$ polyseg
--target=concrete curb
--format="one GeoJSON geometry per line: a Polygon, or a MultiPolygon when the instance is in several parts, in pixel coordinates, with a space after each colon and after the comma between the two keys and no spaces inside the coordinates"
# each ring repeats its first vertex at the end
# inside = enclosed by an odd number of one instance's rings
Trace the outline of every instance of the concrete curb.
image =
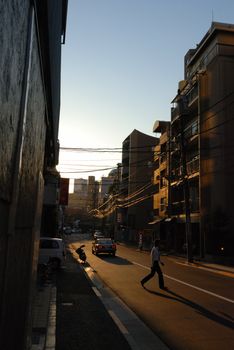
{"type": "Polygon", "coordinates": [[[90,279],[92,283],[95,287],[93,287],[95,294],[99,297],[103,304],[106,309],[121,332],[126,339],[128,343],[132,350],[156,350],[169,350],[166,344],[163,343],[160,338],[147,327],[139,318],[120,298],[116,296],[114,292],[104,284],[98,275],[94,271],[90,265],[85,267],[83,265],[82,267],[88,279],[90,279]]]}

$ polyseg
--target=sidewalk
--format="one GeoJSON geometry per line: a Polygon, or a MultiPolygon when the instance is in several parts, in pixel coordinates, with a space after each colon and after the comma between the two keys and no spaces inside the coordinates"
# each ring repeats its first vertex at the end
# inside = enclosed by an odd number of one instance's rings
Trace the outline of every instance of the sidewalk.
{"type": "Polygon", "coordinates": [[[50,348],[51,345],[55,344],[55,334],[54,334],[56,318],[56,288],[54,284],[50,281],[49,283],[46,283],[38,288],[36,292],[34,305],[33,306],[33,316],[32,339],[32,343],[31,350],[38,350],[53,349],[54,347],[50,348]]]}
{"type": "Polygon", "coordinates": [[[114,349],[130,350],[130,346],[118,328],[94,291],[91,283],[86,276],[84,271],[81,266],[73,257],[71,253],[67,255],[66,268],[60,271],[57,275],[57,314],[56,337],[56,350],[75,350],[84,348],[88,350],[95,349],[114,349]]]}
{"type": "MultiPolygon", "coordinates": [[[[181,260],[186,264],[193,264],[199,267],[199,266],[202,267],[213,270],[226,272],[232,274],[234,279],[234,266],[232,266],[224,265],[212,262],[208,260],[197,258],[199,257],[194,257],[193,263],[189,263],[187,262],[187,258],[183,255],[177,255],[169,253],[166,253],[162,252],[161,256],[165,256],[180,260],[181,260]]],[[[131,249],[137,250],[137,246],[135,245],[130,244],[122,242],[118,242],[119,245],[124,245],[131,249]]],[[[149,254],[150,253],[150,249],[144,249],[141,251],[149,254]]]]}

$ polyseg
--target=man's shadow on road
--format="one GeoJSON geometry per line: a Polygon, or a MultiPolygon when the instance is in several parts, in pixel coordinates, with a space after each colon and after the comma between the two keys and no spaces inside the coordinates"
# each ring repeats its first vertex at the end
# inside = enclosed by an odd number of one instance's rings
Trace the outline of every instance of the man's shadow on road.
{"type": "Polygon", "coordinates": [[[210,319],[211,320],[224,326],[233,330],[234,328],[234,322],[232,321],[232,317],[229,315],[225,314],[226,317],[230,319],[230,320],[218,315],[204,307],[180,295],[174,292],[169,289],[165,290],[166,294],[159,292],[154,291],[146,287],[143,288],[148,292],[157,296],[164,297],[162,298],[174,300],[178,302],[182,303],[192,308],[202,315],[203,316],[210,319]]]}

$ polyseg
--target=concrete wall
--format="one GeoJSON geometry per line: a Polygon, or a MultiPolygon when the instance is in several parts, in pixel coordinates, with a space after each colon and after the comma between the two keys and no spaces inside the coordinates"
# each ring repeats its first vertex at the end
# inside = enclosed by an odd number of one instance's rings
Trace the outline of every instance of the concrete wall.
{"type": "Polygon", "coordinates": [[[35,15],[29,10],[30,1],[13,1],[2,4],[0,35],[0,41],[4,43],[1,50],[0,67],[1,74],[0,87],[1,114],[0,119],[1,123],[0,136],[1,144],[0,173],[1,231],[0,246],[1,272],[0,276],[1,296],[1,319],[0,330],[1,348],[8,349],[22,349],[26,347],[30,326],[31,302],[33,290],[32,286],[36,276],[37,258],[38,253],[34,246],[38,246],[36,237],[39,238],[40,217],[42,205],[43,185],[43,169],[46,128],[45,119],[45,104],[35,25],[30,24],[35,15]],[[14,336],[10,336],[13,330],[14,336]],[[27,45],[31,46],[28,51],[27,45]]]}
{"type": "Polygon", "coordinates": [[[234,97],[233,93],[234,85],[234,58],[217,56],[207,68],[206,73],[201,81],[201,85],[203,102],[202,106],[201,141],[201,211],[204,223],[205,245],[208,253],[221,254],[220,248],[223,246],[225,250],[222,254],[229,255],[234,255],[230,248],[234,239],[233,231],[234,223],[233,194],[234,182],[233,172],[234,156],[233,150],[234,144],[233,137],[234,123],[233,119],[234,107],[234,97]]]}
{"type": "Polygon", "coordinates": [[[42,207],[44,187],[44,165],[51,156],[53,164],[55,157],[55,143],[59,114],[59,86],[57,91],[51,92],[50,65],[58,63],[53,69],[53,80],[60,84],[60,54],[53,63],[53,58],[61,48],[61,40],[62,5],[64,1],[50,2],[47,9],[47,2],[37,2],[38,12],[36,17],[36,2],[28,0],[16,0],[6,1],[0,0],[0,40],[1,44],[0,67],[0,232],[0,349],[9,350],[15,349],[19,350],[28,349],[30,345],[32,310],[32,302],[35,288],[42,207]],[[48,24],[44,24],[45,12],[40,19],[40,9],[52,13],[54,5],[56,9],[51,32],[48,24]],[[40,31],[49,37],[50,46],[46,48],[38,41],[38,21],[40,21],[40,31]],[[49,50],[49,60],[42,61],[42,57],[48,56],[48,52],[42,55],[42,50],[49,50]],[[50,139],[54,149],[45,146],[50,139]],[[49,92],[56,97],[52,100],[47,98],[49,92]],[[53,116],[47,114],[48,110],[53,111],[53,116]]]}

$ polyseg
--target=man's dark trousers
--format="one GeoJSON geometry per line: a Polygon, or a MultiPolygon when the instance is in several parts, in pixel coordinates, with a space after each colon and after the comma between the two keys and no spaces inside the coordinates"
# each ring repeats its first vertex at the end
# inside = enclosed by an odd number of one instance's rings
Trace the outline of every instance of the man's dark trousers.
{"type": "Polygon", "coordinates": [[[154,261],[154,263],[152,267],[151,266],[151,271],[147,276],[143,278],[141,282],[142,284],[143,285],[154,276],[157,271],[158,276],[159,286],[160,289],[164,288],[164,281],[162,272],[160,267],[158,261],[154,261]]]}

